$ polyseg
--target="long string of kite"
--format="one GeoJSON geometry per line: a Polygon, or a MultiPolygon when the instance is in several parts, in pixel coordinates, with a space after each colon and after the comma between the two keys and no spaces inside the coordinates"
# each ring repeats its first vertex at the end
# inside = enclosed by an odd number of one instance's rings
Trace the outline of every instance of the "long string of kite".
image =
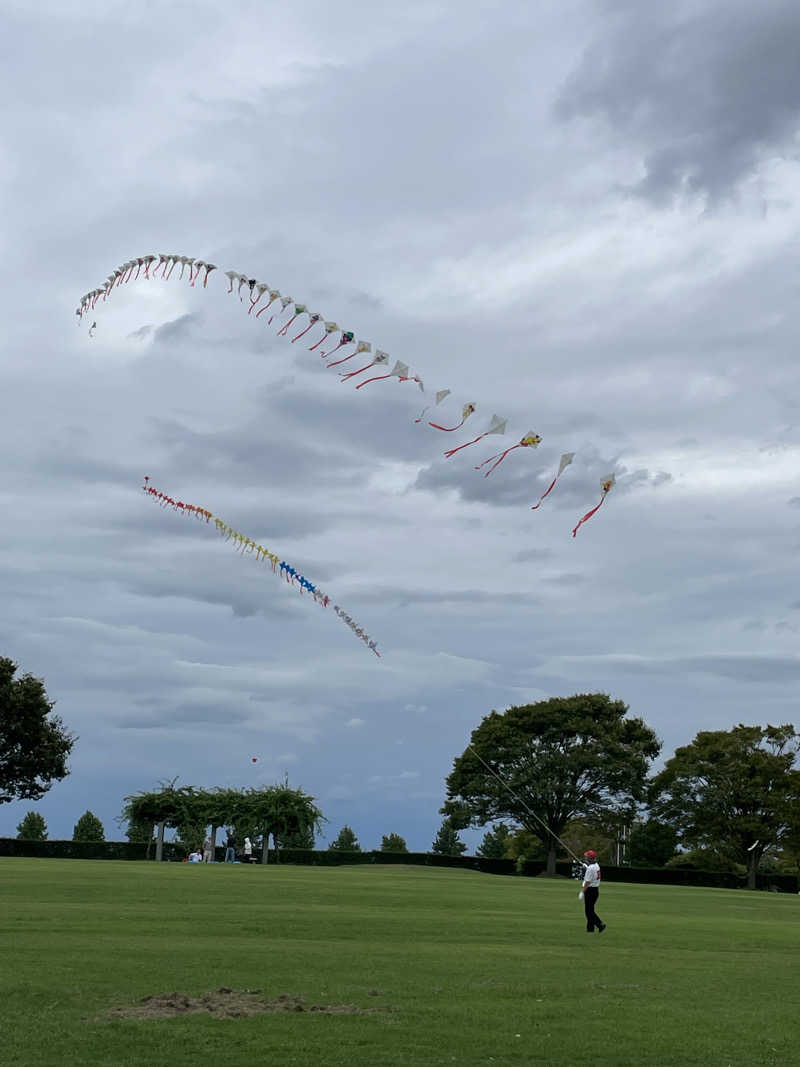
{"type": "MultiPolygon", "coordinates": [[[[288,584],[297,586],[300,592],[308,591],[315,602],[327,607],[332,599],[292,566],[270,550],[232,528],[223,520],[208,510],[173,498],[150,485],[149,477],[145,477],[143,491],[163,507],[171,507],[174,511],[203,520],[208,524],[213,522],[218,533],[228,541],[233,541],[238,551],[244,554],[255,553],[257,561],[269,561],[272,572],[285,579],[288,584]]],[[[333,608],[335,612],[362,642],[380,658],[376,643],[340,606],[334,603],[333,608]]]]}
{"type": "MultiPolygon", "coordinates": [[[[326,363],[330,368],[344,363],[361,353],[372,352],[371,343],[357,339],[352,331],[344,330],[333,320],[324,320],[322,315],[309,309],[307,305],[282,294],[267,284],[245,274],[231,270],[223,272],[229,283],[227,293],[237,295],[244,302],[243,292],[249,293],[248,314],[256,310],[255,319],[273,307],[267,325],[277,319],[277,335],[286,337],[291,326],[305,315],[308,323],[290,340],[295,343],[321,322],[323,331],[322,336],[308,347],[312,352],[328,341],[337,341],[332,349],[327,346],[321,350],[322,358],[329,357],[350,345],[356,345],[352,353],[326,363]],[[266,293],[268,302],[262,301],[266,293]],[[287,308],[290,314],[284,319],[287,308]]],[[[76,311],[79,322],[101,301],[105,303],[114,289],[140,277],[170,279],[176,266],[180,265],[179,281],[188,272],[189,285],[194,288],[201,277],[203,289],[207,287],[210,274],[218,268],[214,264],[188,256],[161,253],[156,256],[152,254],[128,260],[113,271],[103,284],[83,296],[76,311]]],[[[373,382],[395,378],[401,383],[414,380],[424,393],[424,385],[419,375],[411,373],[404,363],[397,361],[392,371],[368,378],[355,384],[357,391],[373,382]]],[[[491,474],[508,455],[516,449],[538,445],[542,438],[531,430],[516,444],[478,465],[475,470],[493,464],[484,476],[491,474]]],[[[495,414],[484,433],[443,453],[448,458],[491,435],[505,432],[506,421],[495,414]]],[[[476,403],[468,403],[462,407],[461,419],[451,426],[432,421],[427,422],[428,426],[441,432],[452,433],[458,431],[476,410],[476,403]]],[[[348,381],[374,366],[388,365],[389,355],[376,348],[376,359],[357,370],[340,376],[342,382],[348,381]]],[[[415,422],[421,423],[430,406],[438,406],[451,394],[449,389],[436,391],[434,403],[425,407],[415,422]]],[[[563,470],[562,466],[555,478],[531,509],[536,510],[553,489],[563,470]]],[[[579,521],[575,530],[599,509],[599,504],[579,521]]],[[[89,333],[93,336],[96,324],[93,320],[89,333]]]]}
{"type": "Polygon", "coordinates": [[[544,821],[519,797],[502,777],[483,759],[472,745],[467,745],[468,749],[472,752],[483,765],[527,812],[544,828],[546,832],[556,840],[577,862],[581,862],[575,854],[563,840],[556,835],[544,821]]]}

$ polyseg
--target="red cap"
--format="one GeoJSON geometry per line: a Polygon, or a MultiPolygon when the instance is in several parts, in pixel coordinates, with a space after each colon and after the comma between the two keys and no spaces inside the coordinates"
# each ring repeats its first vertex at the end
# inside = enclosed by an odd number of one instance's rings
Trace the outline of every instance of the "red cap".
{"type": "Polygon", "coordinates": [[[588,858],[593,860],[596,859],[596,854],[594,850],[590,849],[584,852],[584,857],[588,858]]]}

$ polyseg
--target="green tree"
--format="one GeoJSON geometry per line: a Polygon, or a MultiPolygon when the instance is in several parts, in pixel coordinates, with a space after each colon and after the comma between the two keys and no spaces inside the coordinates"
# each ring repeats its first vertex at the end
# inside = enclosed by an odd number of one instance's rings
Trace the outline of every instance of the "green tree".
{"type": "MultiPolygon", "coordinates": [[[[148,823],[132,821],[127,823],[125,835],[129,842],[134,843],[145,843],[149,845],[152,841],[154,828],[152,823],[148,823]]],[[[117,822],[124,822],[124,820],[118,819],[117,822]]]]}
{"type": "Polygon", "coordinates": [[[538,861],[547,859],[547,850],[540,837],[523,828],[514,831],[507,839],[505,857],[520,861],[533,860],[538,861]]]}
{"type": "Polygon", "coordinates": [[[361,847],[353,830],[347,825],[345,825],[334,840],[329,846],[329,850],[334,850],[356,852],[362,852],[361,847]]]}
{"type": "Polygon", "coordinates": [[[15,679],[17,666],[10,658],[0,657],[0,804],[16,799],[39,800],[51,787],[53,782],[63,780],[68,774],[67,759],[77,739],[65,729],[62,719],[51,713],[55,703],[48,699],[43,681],[27,674],[15,679]]]}
{"type": "Polygon", "coordinates": [[[313,850],[315,847],[315,836],[313,826],[307,826],[293,833],[289,832],[278,837],[278,845],[280,849],[298,849],[313,850]]]}
{"type": "Polygon", "coordinates": [[[547,846],[547,873],[555,874],[557,840],[571,819],[584,818],[594,821],[613,812],[631,817],[634,805],[643,798],[649,764],[658,754],[661,746],[654,732],[640,718],[626,718],[627,705],[600,692],[546,700],[536,704],[512,707],[502,714],[494,711],[472,732],[470,748],[454,760],[453,770],[447,778],[447,801],[440,811],[454,819],[457,826],[481,826],[506,816],[523,825],[547,846]]]}
{"type": "Polygon", "coordinates": [[[408,849],[405,839],[397,833],[391,833],[382,837],[381,842],[380,851],[390,853],[407,853],[408,849]]]}
{"type": "Polygon", "coordinates": [[[319,831],[323,815],[314,802],[315,798],[299,788],[290,787],[286,778],[284,782],[263,788],[248,790],[242,799],[237,826],[237,836],[245,825],[252,828],[252,833],[244,831],[249,836],[260,836],[262,840],[262,864],[268,861],[269,838],[272,834],[278,862],[280,840],[292,834],[299,834],[308,828],[319,831]]]}
{"type": "Polygon", "coordinates": [[[464,853],[468,847],[459,839],[458,830],[451,818],[445,818],[442,823],[432,844],[431,851],[435,854],[450,856],[458,856],[464,853]]]}
{"type": "MultiPolygon", "coordinates": [[[[176,828],[192,821],[196,811],[195,791],[190,787],[175,787],[176,778],[169,782],[162,782],[160,791],[143,791],[126,797],[121,817],[129,825],[151,826],[157,829],[155,861],[162,860],[164,834],[167,827],[176,828]]],[[[149,858],[150,848],[149,843],[147,853],[149,858]]]]}
{"type": "Polygon", "coordinates": [[[511,858],[507,855],[506,849],[513,835],[512,829],[505,822],[499,822],[493,828],[486,832],[476,852],[478,856],[489,859],[511,858]]]}
{"type": "Polygon", "coordinates": [[[105,841],[104,827],[100,819],[91,812],[88,809],[79,819],[74,828],[72,840],[82,842],[100,842],[105,841]]]}
{"type": "Polygon", "coordinates": [[[749,888],[755,888],[757,870],[764,854],[792,837],[798,822],[798,806],[800,802],[800,771],[794,768],[800,737],[790,725],[760,727],[740,724],[729,731],[701,731],[690,745],[680,747],[653,781],[650,809],[654,816],[672,825],[678,833],[682,844],[692,849],[712,849],[728,861],[746,866],[749,888]]]}
{"type": "Polygon", "coordinates": [[[633,826],[629,841],[629,856],[631,865],[639,867],[662,868],[675,854],[679,835],[673,827],[652,818],[633,826]]]}
{"type": "Polygon", "coordinates": [[[745,874],[747,869],[745,865],[738,864],[722,852],[713,848],[698,848],[677,853],[668,860],[664,866],[668,869],[676,869],[697,870],[709,872],[731,872],[739,874],[745,874]]]}
{"type": "Polygon", "coordinates": [[[34,811],[28,811],[17,827],[17,839],[35,841],[44,841],[48,838],[46,823],[42,815],[34,811]]]}
{"type": "Polygon", "coordinates": [[[175,843],[180,850],[188,854],[202,848],[207,834],[207,824],[190,821],[181,821],[176,827],[175,843]]]}

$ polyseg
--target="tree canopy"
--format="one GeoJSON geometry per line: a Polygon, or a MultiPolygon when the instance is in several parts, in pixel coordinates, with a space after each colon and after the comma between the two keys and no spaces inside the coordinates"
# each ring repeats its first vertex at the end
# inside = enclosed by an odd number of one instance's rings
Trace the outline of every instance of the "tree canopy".
{"type": "Polygon", "coordinates": [[[800,770],[793,768],[800,738],[791,725],[760,727],[740,724],[729,731],[701,731],[690,744],[679,748],[653,781],[650,808],[653,815],[673,825],[680,835],[681,843],[691,848],[710,849],[729,860],[747,867],[749,888],[755,888],[756,871],[765,852],[791,839],[800,821],[800,770]]]}
{"type": "Polygon", "coordinates": [[[0,804],[19,799],[38,800],[50,789],[54,781],[60,781],[68,775],[67,759],[77,739],[66,730],[61,718],[51,713],[55,703],[48,699],[43,681],[27,673],[16,679],[17,665],[10,658],[0,657],[0,804]]]}
{"type": "Polygon", "coordinates": [[[311,830],[319,831],[324,816],[314,802],[315,798],[305,793],[302,789],[290,787],[287,779],[282,783],[258,789],[251,789],[242,794],[236,821],[237,832],[240,826],[249,826],[262,840],[262,862],[267,863],[269,835],[272,835],[276,845],[276,860],[279,856],[278,841],[291,835],[298,835],[311,830]]]}
{"type": "Polygon", "coordinates": [[[523,825],[547,847],[548,873],[555,873],[557,839],[572,818],[598,820],[614,812],[630,811],[644,795],[649,765],[662,748],[656,734],[639,718],[627,718],[628,706],[602,693],[588,693],[512,707],[503,713],[492,711],[471,734],[471,746],[455,759],[453,769],[447,779],[447,800],[441,811],[452,818],[457,826],[481,826],[506,816],[523,825]]]}
{"type": "Polygon", "coordinates": [[[629,859],[632,866],[650,868],[663,868],[677,851],[678,834],[674,827],[654,818],[633,825],[629,841],[629,859]]]}
{"type": "Polygon", "coordinates": [[[320,827],[323,816],[312,797],[299,788],[290,787],[287,781],[258,789],[240,790],[226,788],[204,789],[188,786],[176,787],[174,779],[157,791],[145,791],[126,797],[121,819],[128,823],[129,831],[150,841],[153,826],[176,828],[180,843],[189,850],[202,843],[210,826],[212,839],[218,826],[232,826],[237,840],[241,843],[245,836],[262,839],[262,861],[266,863],[270,834],[278,843],[293,835],[306,840],[320,827]]]}

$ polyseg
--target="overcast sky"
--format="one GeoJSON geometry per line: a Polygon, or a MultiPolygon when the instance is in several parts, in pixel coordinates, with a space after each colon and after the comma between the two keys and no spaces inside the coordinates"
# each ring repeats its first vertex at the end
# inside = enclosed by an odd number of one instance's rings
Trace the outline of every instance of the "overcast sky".
{"type": "Polygon", "coordinates": [[[663,738],[665,758],[701,729],[797,721],[800,613],[800,424],[797,392],[800,52],[800,12],[792,1],[641,3],[637,0],[562,0],[533,4],[448,0],[376,6],[363,0],[238,3],[0,2],[0,186],[3,344],[0,348],[0,652],[43,679],[65,722],[78,736],[69,777],[42,800],[0,807],[0,835],[12,835],[25,810],[41,810],[53,837],[66,837],[88,807],[116,839],[123,796],[178,775],[180,784],[254,786],[288,777],[319,799],[329,841],[346,822],[368,848],[392,831],[426,851],[441,820],[445,775],[489,710],[595,689],[623,700],[663,738]],[[225,268],[255,276],[407,363],[431,390],[453,390],[436,414],[456,422],[464,402],[478,407],[460,435],[413,423],[425,399],[412,383],[343,384],[307,344],[289,344],[226,291],[225,268]],[[159,509],[140,491],[144,474],[163,491],[213,511],[315,580],[378,641],[379,660],[337,619],[199,524],[159,509]],[[176,280],[129,283],[78,328],[73,308],[123,260],[165,251],[218,263],[206,290],[176,280]],[[531,429],[544,438],[538,450],[517,450],[487,479],[472,468],[531,429]],[[599,513],[572,539],[571,527],[600,497],[600,478],[613,470],[618,482],[599,513]],[[509,429],[447,460],[442,451],[482,433],[497,412],[509,429]],[[542,508],[530,511],[566,450],[577,455],[542,508]]]}

